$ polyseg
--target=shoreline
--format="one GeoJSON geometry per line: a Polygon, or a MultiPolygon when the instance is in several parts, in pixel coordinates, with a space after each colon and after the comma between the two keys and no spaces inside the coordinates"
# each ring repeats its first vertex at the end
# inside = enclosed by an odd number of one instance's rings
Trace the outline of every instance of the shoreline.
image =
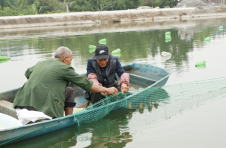
{"type": "Polygon", "coordinates": [[[175,8],[153,9],[129,10],[112,11],[90,12],[76,12],[70,13],[50,14],[34,15],[22,16],[0,17],[0,29],[26,28],[35,27],[59,26],[75,25],[79,26],[86,25],[109,24],[119,23],[136,22],[158,22],[167,21],[190,20],[194,19],[213,18],[226,18],[226,6],[221,7],[191,8],[175,8]]]}
{"type": "MultiPolygon", "coordinates": [[[[226,17],[222,19],[214,18],[215,19],[198,18],[200,19],[179,20],[168,20],[160,22],[161,21],[155,22],[146,22],[142,21],[134,22],[128,22],[101,24],[90,24],[76,25],[56,26],[36,27],[24,28],[20,28],[2,29],[0,33],[1,38],[4,39],[9,39],[33,37],[46,37],[61,36],[82,35],[92,34],[105,33],[122,32],[141,31],[145,31],[155,29],[170,29],[175,28],[182,29],[187,28],[188,24],[190,26],[202,26],[203,30],[208,25],[212,23],[213,22],[215,22],[215,25],[219,25],[220,26],[221,24],[226,22],[226,17]]],[[[200,31],[200,29],[196,30],[195,29],[192,31],[200,31]]]]}

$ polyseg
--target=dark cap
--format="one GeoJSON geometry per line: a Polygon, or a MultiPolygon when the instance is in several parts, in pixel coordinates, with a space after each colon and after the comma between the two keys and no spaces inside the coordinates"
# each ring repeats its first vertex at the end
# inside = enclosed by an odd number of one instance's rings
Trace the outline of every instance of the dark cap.
{"type": "Polygon", "coordinates": [[[105,45],[99,45],[98,47],[97,45],[95,52],[95,56],[97,60],[105,59],[109,59],[108,47],[105,45]]]}

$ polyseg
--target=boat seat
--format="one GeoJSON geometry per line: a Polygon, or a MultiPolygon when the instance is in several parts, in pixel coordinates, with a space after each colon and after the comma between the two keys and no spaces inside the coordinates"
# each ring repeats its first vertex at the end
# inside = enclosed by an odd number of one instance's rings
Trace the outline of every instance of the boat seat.
{"type": "Polygon", "coordinates": [[[0,100],[0,113],[6,114],[15,118],[18,119],[17,116],[16,110],[13,108],[13,103],[3,100],[0,100]]]}

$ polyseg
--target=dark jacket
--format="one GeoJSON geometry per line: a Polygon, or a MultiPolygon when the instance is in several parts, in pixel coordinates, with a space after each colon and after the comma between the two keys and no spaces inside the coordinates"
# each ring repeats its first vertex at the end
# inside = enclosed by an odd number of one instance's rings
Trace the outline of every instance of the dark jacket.
{"type": "Polygon", "coordinates": [[[122,74],[126,72],[125,71],[121,66],[120,62],[119,62],[117,57],[110,56],[109,59],[108,63],[107,63],[106,67],[103,68],[99,66],[95,58],[93,57],[88,60],[87,67],[87,75],[92,74],[90,73],[95,73],[99,82],[100,83],[105,87],[110,87],[114,86],[117,81],[115,74],[117,73],[118,77],[121,77],[122,74]]]}

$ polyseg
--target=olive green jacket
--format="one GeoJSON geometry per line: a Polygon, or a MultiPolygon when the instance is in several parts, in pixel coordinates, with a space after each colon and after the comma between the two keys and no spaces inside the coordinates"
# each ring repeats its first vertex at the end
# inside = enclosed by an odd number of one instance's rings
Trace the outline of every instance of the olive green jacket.
{"type": "Polygon", "coordinates": [[[71,66],[68,66],[59,59],[55,58],[39,62],[34,66],[30,68],[25,72],[25,76],[26,76],[28,80],[16,94],[14,100],[14,107],[19,106],[32,106],[37,110],[42,112],[49,116],[54,117],[62,117],[64,112],[65,96],[65,91],[67,86],[69,82],[71,82],[85,90],[88,91],[91,89],[93,82],[88,80],[86,77],[78,75],[71,66]]]}

